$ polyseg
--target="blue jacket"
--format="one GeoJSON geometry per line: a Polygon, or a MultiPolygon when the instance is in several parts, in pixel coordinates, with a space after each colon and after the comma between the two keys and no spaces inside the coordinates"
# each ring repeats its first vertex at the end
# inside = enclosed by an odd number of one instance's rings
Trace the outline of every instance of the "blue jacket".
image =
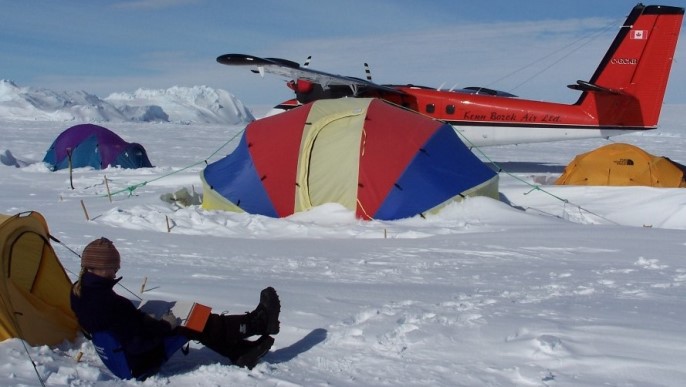
{"type": "Polygon", "coordinates": [[[101,331],[109,331],[121,344],[132,372],[136,376],[144,374],[156,369],[166,360],[163,338],[174,335],[172,328],[167,322],[155,319],[138,310],[130,300],[115,293],[113,288],[121,279],[110,279],[101,277],[87,271],[81,278],[81,297],[71,294],[71,307],[75,314],[81,327],[88,333],[93,333],[101,331]]]}

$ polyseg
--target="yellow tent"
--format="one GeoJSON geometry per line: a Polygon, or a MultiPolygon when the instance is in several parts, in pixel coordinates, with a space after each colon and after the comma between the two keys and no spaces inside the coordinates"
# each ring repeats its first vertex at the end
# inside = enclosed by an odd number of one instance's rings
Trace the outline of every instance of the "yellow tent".
{"type": "Polygon", "coordinates": [[[680,187],[686,187],[685,173],[686,167],[672,161],[667,158],[651,155],[640,148],[629,144],[617,143],[601,147],[590,152],[578,155],[570,163],[555,183],[559,185],[625,186],[680,187]]]}
{"type": "Polygon", "coordinates": [[[0,260],[2,264],[2,278],[0,278],[0,341],[16,337],[23,339],[31,345],[55,345],[67,340],[73,340],[79,330],[77,321],[70,307],[69,294],[72,284],[48,240],[49,236],[47,225],[42,215],[36,212],[25,212],[13,216],[0,214],[0,260]]]}

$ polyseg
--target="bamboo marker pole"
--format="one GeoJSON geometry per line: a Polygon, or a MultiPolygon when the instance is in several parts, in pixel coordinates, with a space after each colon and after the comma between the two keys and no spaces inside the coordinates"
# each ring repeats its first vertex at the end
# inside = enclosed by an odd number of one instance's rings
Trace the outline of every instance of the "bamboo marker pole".
{"type": "Polygon", "coordinates": [[[165,215],[165,217],[167,230],[168,234],[171,230],[169,219],[167,215],[165,215]]]}
{"type": "Polygon", "coordinates": [[[67,148],[66,151],[67,151],[69,170],[69,176],[70,186],[72,190],[74,190],[73,179],[72,174],[73,176],[72,156],[72,148],[67,148]]]}
{"type": "Polygon", "coordinates": [[[76,355],[75,360],[77,363],[80,362],[81,359],[83,355],[83,351],[82,353],[81,351],[76,355]]]}
{"type": "Polygon", "coordinates": [[[83,211],[85,215],[87,221],[91,220],[89,218],[89,216],[86,207],[83,200],[80,200],[83,211]]]}
{"type": "Polygon", "coordinates": [[[144,277],[144,279],[140,289],[140,292],[141,294],[144,293],[147,281],[147,277],[144,277]]]}
{"type": "Polygon", "coordinates": [[[105,184],[107,192],[107,193],[110,203],[112,202],[112,198],[107,178],[105,174],[104,179],[105,184]]]}

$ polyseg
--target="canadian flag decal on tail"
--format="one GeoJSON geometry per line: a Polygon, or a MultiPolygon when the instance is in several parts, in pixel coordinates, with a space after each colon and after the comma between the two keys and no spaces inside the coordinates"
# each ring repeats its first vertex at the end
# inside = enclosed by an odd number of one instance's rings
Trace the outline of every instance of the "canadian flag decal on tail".
{"type": "Polygon", "coordinates": [[[645,30],[632,30],[631,33],[631,39],[640,40],[648,39],[647,38],[647,31],[645,30]]]}

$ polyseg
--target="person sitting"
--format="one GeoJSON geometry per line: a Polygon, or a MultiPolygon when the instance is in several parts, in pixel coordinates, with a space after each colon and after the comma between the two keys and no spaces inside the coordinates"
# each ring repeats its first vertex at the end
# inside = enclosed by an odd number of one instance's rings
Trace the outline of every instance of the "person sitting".
{"type": "Polygon", "coordinates": [[[117,294],[113,288],[122,278],[116,278],[116,274],[120,268],[120,254],[112,242],[106,238],[100,238],[91,242],[85,247],[81,256],[81,271],[78,279],[74,284],[70,295],[71,307],[82,329],[88,334],[105,331],[109,333],[120,343],[133,377],[137,378],[155,373],[166,360],[165,343],[175,336],[182,336],[189,340],[197,341],[216,352],[230,359],[233,364],[251,369],[255,366],[259,359],[268,352],[275,340],[270,336],[279,334],[280,326],[279,316],[281,307],[279,296],[273,287],[267,287],[261,291],[259,305],[251,312],[240,315],[230,315],[210,314],[201,333],[178,325],[176,317],[169,313],[159,320],[152,317],[137,308],[131,300],[117,294]],[[250,336],[261,336],[255,341],[247,340],[250,336]]]}

